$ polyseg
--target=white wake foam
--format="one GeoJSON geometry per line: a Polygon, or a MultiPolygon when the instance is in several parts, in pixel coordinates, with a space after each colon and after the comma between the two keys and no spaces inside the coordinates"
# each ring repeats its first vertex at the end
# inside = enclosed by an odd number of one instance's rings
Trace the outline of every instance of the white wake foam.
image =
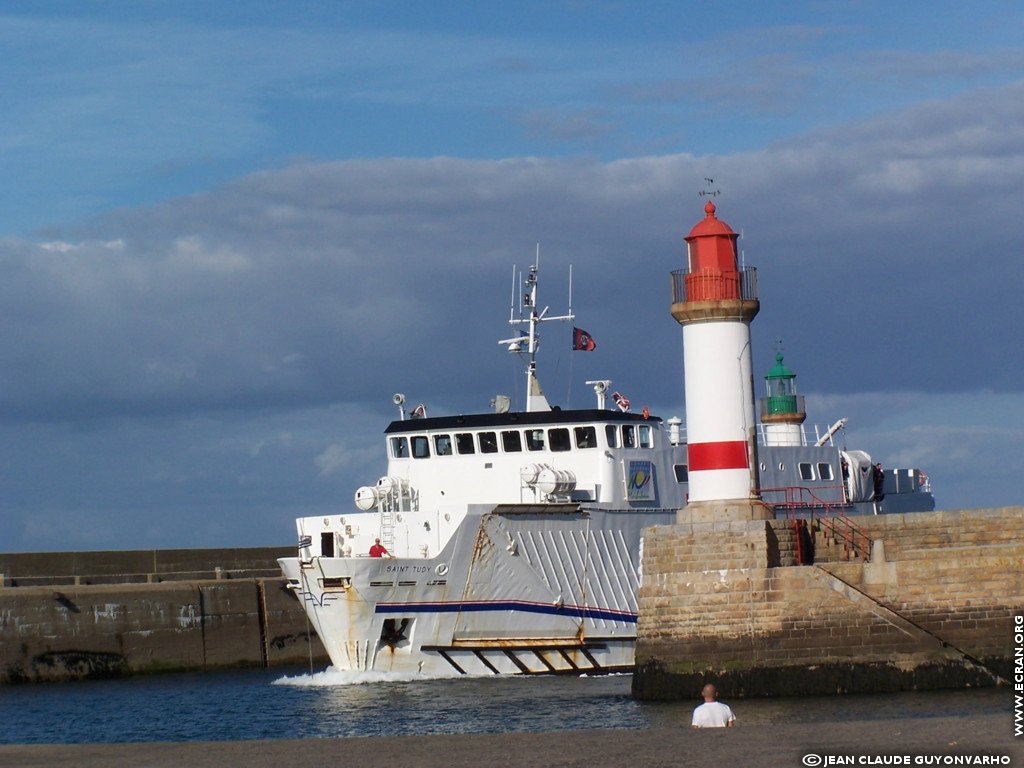
{"type": "Polygon", "coordinates": [[[338,670],[329,666],[325,671],[294,676],[285,676],[272,682],[276,685],[289,685],[299,687],[320,687],[343,686],[401,682],[413,682],[460,677],[465,677],[452,670],[450,674],[423,674],[411,672],[347,671],[338,670]]]}

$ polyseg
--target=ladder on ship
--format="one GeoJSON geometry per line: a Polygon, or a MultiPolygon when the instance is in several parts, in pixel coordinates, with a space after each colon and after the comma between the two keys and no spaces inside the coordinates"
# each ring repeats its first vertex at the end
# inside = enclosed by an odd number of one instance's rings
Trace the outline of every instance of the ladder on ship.
{"type": "Polygon", "coordinates": [[[391,553],[394,546],[394,530],[396,509],[393,501],[389,500],[381,504],[379,508],[380,520],[380,537],[382,545],[391,553]]]}

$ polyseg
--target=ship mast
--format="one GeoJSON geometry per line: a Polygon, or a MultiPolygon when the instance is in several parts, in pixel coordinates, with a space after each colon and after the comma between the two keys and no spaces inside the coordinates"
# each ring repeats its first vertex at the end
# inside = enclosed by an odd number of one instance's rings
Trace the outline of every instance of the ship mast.
{"type": "Polygon", "coordinates": [[[519,332],[518,336],[497,342],[507,346],[510,352],[522,354],[524,343],[527,358],[526,381],[526,412],[547,411],[552,408],[544,395],[536,375],[536,355],[539,344],[539,336],[538,327],[542,322],[574,320],[571,305],[571,294],[572,271],[570,265],[569,282],[569,306],[567,314],[556,316],[548,316],[549,306],[538,311],[539,257],[539,245],[538,243],[534,263],[530,266],[526,278],[522,280],[522,292],[516,291],[517,277],[513,268],[513,292],[509,323],[513,326],[525,325],[528,330],[519,332]],[[521,296],[518,316],[516,316],[516,300],[521,296]]]}

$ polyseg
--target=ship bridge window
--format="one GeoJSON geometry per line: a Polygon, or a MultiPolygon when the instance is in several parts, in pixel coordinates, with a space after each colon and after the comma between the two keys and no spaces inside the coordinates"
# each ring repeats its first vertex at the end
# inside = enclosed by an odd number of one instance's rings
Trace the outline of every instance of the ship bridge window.
{"type": "Polygon", "coordinates": [[[636,442],[635,431],[633,425],[622,425],[622,444],[624,448],[636,448],[636,442]]]}
{"type": "Polygon", "coordinates": [[[606,425],[605,429],[607,442],[609,448],[616,448],[618,444],[617,437],[617,429],[615,425],[606,425]]]}
{"type": "Polygon", "coordinates": [[[472,433],[459,433],[455,434],[457,452],[463,455],[475,453],[475,447],[472,433]]]}
{"type": "Polygon", "coordinates": [[[833,480],[834,478],[833,470],[831,465],[827,463],[822,462],[817,465],[819,476],[821,480],[833,480]]]}
{"type": "Polygon", "coordinates": [[[525,434],[527,447],[530,451],[536,451],[543,450],[545,446],[544,435],[544,431],[541,429],[530,429],[532,430],[527,430],[525,434]]]}
{"type": "Polygon", "coordinates": [[[571,450],[571,445],[569,431],[567,428],[548,429],[549,444],[550,450],[554,452],[562,452],[571,450]]]}
{"type": "Polygon", "coordinates": [[[810,481],[815,479],[813,467],[811,463],[807,462],[800,462],[798,466],[799,470],[800,478],[805,481],[810,481]]]}
{"type": "Polygon", "coordinates": [[[596,431],[593,426],[574,427],[574,435],[576,443],[576,448],[581,449],[594,448],[597,446],[596,431]]]}
{"type": "Polygon", "coordinates": [[[675,476],[677,483],[682,484],[688,483],[688,465],[684,464],[675,464],[673,467],[675,476]]]}
{"type": "Polygon", "coordinates": [[[501,432],[502,446],[504,452],[522,452],[522,447],[521,436],[519,430],[509,430],[501,432]]]}
{"type": "Polygon", "coordinates": [[[407,437],[392,437],[390,441],[392,457],[398,459],[407,458],[409,454],[407,437]]]}
{"type": "Polygon", "coordinates": [[[434,436],[434,447],[435,455],[440,456],[445,456],[452,455],[452,444],[450,435],[444,434],[434,436]]]}
{"type": "Polygon", "coordinates": [[[428,438],[425,436],[412,436],[411,441],[412,453],[413,457],[418,459],[423,458],[428,458],[430,455],[428,438]]]}
{"type": "Polygon", "coordinates": [[[653,448],[653,435],[651,425],[641,425],[638,427],[639,445],[642,448],[653,448]]]}
{"type": "Polygon", "coordinates": [[[497,436],[495,432],[481,432],[478,436],[480,452],[483,453],[495,453],[498,451],[497,436]]]}

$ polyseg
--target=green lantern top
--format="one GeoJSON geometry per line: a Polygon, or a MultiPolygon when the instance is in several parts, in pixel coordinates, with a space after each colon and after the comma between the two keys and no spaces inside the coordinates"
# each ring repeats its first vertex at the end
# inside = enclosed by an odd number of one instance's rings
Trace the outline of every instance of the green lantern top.
{"type": "Polygon", "coordinates": [[[783,354],[779,352],[775,356],[776,365],[771,369],[766,377],[767,380],[780,379],[795,379],[795,374],[783,364],[783,354]]]}
{"type": "Polygon", "coordinates": [[[776,364],[765,377],[767,394],[767,413],[772,414],[795,413],[798,409],[798,404],[796,396],[795,374],[783,364],[783,356],[780,350],[776,355],[776,364]]]}

